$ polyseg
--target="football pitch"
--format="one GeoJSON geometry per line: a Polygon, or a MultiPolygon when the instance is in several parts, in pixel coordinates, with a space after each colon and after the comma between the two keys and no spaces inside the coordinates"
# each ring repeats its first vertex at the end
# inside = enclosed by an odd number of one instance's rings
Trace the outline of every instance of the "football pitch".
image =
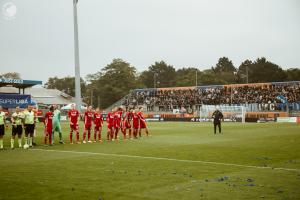
{"type": "MultiPolygon", "coordinates": [[[[223,123],[223,134],[213,135],[212,124],[208,123],[153,122],[148,124],[152,136],[134,140],[108,142],[88,144],[69,144],[68,136],[69,129],[67,124],[62,124],[66,145],[58,144],[58,134],[56,134],[56,144],[51,147],[43,147],[42,142],[42,124],[38,125],[38,136],[35,141],[40,145],[28,150],[18,149],[10,150],[9,145],[10,129],[4,137],[6,150],[0,152],[0,199],[90,199],[101,199],[105,200],[118,199],[136,199],[155,200],[184,199],[188,200],[199,199],[300,199],[300,124],[289,124],[271,123],[259,124],[223,123]]],[[[101,135],[106,139],[106,127],[101,135]]],[[[82,138],[82,129],[79,136],[82,138]]]]}

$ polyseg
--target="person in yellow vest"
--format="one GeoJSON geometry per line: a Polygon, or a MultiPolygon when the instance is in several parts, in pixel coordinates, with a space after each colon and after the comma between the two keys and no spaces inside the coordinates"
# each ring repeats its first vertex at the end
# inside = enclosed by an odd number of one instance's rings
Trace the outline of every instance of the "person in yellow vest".
{"type": "Polygon", "coordinates": [[[36,116],[34,112],[33,113],[33,109],[32,105],[28,105],[27,110],[25,110],[23,114],[24,114],[24,119],[25,137],[25,145],[31,147],[32,147],[33,143],[33,138],[35,127],[36,119],[35,121],[36,116]]]}
{"type": "Polygon", "coordinates": [[[2,106],[0,106],[0,150],[3,150],[4,149],[3,144],[3,137],[5,134],[5,127],[7,127],[6,122],[6,114],[3,110],[2,106]]]}
{"type": "MultiPolygon", "coordinates": [[[[34,112],[35,116],[35,125],[37,121],[38,123],[38,109],[37,105],[36,105],[32,107],[32,111],[34,112]]],[[[36,125],[34,128],[34,133],[32,141],[33,146],[37,145],[36,144],[35,142],[36,134],[36,125]]]]}
{"type": "Polygon", "coordinates": [[[16,107],[16,109],[14,113],[13,113],[11,117],[12,125],[12,130],[11,145],[11,149],[14,149],[15,136],[18,135],[18,142],[19,148],[22,148],[22,137],[23,129],[22,125],[23,123],[24,115],[19,107],[16,107]]]}

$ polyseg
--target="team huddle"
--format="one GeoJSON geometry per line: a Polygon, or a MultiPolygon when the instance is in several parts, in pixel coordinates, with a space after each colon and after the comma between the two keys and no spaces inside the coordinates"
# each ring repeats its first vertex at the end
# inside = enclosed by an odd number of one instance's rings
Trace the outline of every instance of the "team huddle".
{"type": "MultiPolygon", "coordinates": [[[[126,140],[128,134],[128,139],[135,139],[142,136],[142,130],[144,129],[148,137],[149,134],[145,120],[142,113],[142,108],[125,111],[122,107],[116,107],[106,115],[107,131],[107,135],[106,137],[107,141],[113,141],[118,140],[118,135],[120,131],[123,136],[123,140],[126,140]]],[[[11,147],[13,150],[16,136],[18,136],[18,142],[19,148],[24,148],[26,149],[33,146],[37,119],[37,111],[30,105],[28,105],[27,109],[23,111],[18,107],[16,107],[15,111],[11,116],[12,130],[11,143],[11,147]],[[23,129],[25,133],[24,144],[22,147],[22,139],[23,129]]],[[[104,122],[104,118],[98,107],[95,111],[90,105],[85,112],[83,117],[84,123],[84,127],[82,143],[102,142],[102,129],[104,122]],[[93,141],[91,140],[92,130],[94,134],[93,141]]],[[[62,137],[62,131],[60,123],[61,113],[57,106],[50,106],[49,110],[45,115],[44,126],[45,124],[44,133],[44,145],[54,145],[54,133],[59,132],[59,143],[64,144],[62,137]]],[[[71,108],[68,112],[68,116],[70,128],[70,133],[69,135],[70,143],[73,144],[73,132],[76,132],[76,143],[81,144],[79,132],[79,123],[80,115],[79,111],[75,109],[75,104],[72,104],[71,108]]],[[[3,137],[5,134],[5,128],[9,128],[6,122],[6,114],[0,105],[0,149],[3,149],[3,137]]]]}
{"type": "MultiPolygon", "coordinates": [[[[106,114],[107,131],[106,140],[111,141],[118,140],[118,135],[120,131],[123,136],[123,140],[126,140],[127,131],[128,129],[128,137],[129,139],[141,137],[142,133],[142,129],[145,129],[147,137],[149,134],[146,123],[142,113],[142,108],[136,109],[131,109],[128,111],[126,113],[122,107],[116,107],[110,112],[106,114]]],[[[102,142],[102,138],[103,116],[100,112],[98,107],[94,112],[91,106],[89,106],[84,114],[84,127],[83,138],[82,142],[84,143],[88,142],[89,143],[95,142],[97,141],[102,142]],[[93,141],[91,140],[92,130],[94,124],[94,136],[93,141]]],[[[69,134],[70,143],[73,144],[73,132],[77,133],[76,134],[76,143],[81,143],[79,137],[79,127],[78,123],[80,115],[78,110],[75,109],[75,104],[72,104],[71,110],[69,110],[68,114],[70,125],[70,136],[69,134]]]]}

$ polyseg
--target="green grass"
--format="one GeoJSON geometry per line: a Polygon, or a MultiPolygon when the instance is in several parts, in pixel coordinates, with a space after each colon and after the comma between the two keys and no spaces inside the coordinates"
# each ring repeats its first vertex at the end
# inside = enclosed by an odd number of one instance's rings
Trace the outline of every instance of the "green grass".
{"type": "MultiPolygon", "coordinates": [[[[54,147],[44,147],[40,145],[34,148],[38,150],[9,149],[9,141],[10,133],[6,133],[5,140],[6,150],[0,152],[0,199],[99,199],[99,196],[103,199],[157,199],[161,200],[174,199],[294,199],[300,199],[300,125],[271,123],[265,124],[251,124],[227,123],[223,124],[223,135],[212,135],[212,124],[208,123],[149,123],[149,128],[153,137],[130,141],[108,142],[89,144],[68,144],[68,126],[63,123],[63,132],[67,144],[59,145],[57,140],[54,147]],[[260,168],[241,166],[234,166],[195,162],[184,162],[180,160],[208,161],[222,163],[228,163],[252,166],[266,166],[270,168],[260,168]],[[118,155],[135,155],[147,157],[172,158],[179,160],[169,160],[135,157],[123,157],[118,155]],[[107,154],[91,154],[73,153],[69,151],[103,153],[107,154]],[[272,168],[296,169],[291,171],[272,168]]],[[[35,141],[42,143],[42,126],[39,125],[38,130],[39,136],[35,141]]]]}

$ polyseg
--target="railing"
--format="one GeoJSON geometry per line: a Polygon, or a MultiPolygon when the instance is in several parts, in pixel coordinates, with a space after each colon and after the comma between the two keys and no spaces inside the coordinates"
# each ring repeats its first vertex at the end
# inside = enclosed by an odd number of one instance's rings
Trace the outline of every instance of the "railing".
{"type": "Polygon", "coordinates": [[[292,110],[291,112],[290,110],[289,116],[292,117],[300,117],[300,110],[292,110]]]}
{"type": "MultiPolygon", "coordinates": [[[[253,103],[249,104],[224,104],[218,105],[223,107],[234,106],[238,106],[236,107],[242,106],[244,107],[246,112],[273,112],[279,111],[286,112],[287,110],[287,104],[283,103],[253,103]]],[[[147,112],[164,113],[173,112],[174,109],[180,109],[180,107],[176,105],[155,105],[137,104],[139,105],[135,105],[135,107],[144,107],[144,111],[147,112]]],[[[300,102],[295,102],[293,103],[289,103],[288,106],[288,110],[291,112],[295,111],[296,113],[300,112],[300,102]]],[[[200,109],[202,105],[198,104],[194,105],[184,107],[187,111],[187,113],[191,113],[198,112],[200,109]]]]}
{"type": "Polygon", "coordinates": [[[125,99],[129,97],[127,96],[129,96],[131,92],[125,96],[113,104],[104,110],[109,111],[111,111],[114,107],[118,107],[121,106],[125,99]]]}

